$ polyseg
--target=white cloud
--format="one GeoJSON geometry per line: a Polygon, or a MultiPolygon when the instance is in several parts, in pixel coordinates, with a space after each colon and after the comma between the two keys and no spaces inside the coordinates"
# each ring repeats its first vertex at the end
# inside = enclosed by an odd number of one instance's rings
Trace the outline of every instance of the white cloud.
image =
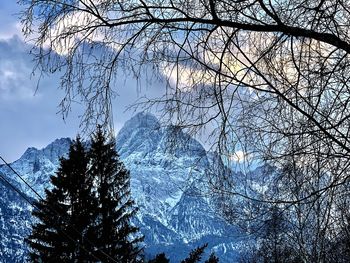
{"type": "Polygon", "coordinates": [[[20,23],[19,22],[16,22],[8,24],[5,26],[0,27],[0,40],[9,40],[15,36],[17,36],[22,39],[24,39],[22,32],[22,28],[20,23]]]}
{"type": "Polygon", "coordinates": [[[243,151],[239,150],[230,155],[229,159],[231,160],[229,161],[233,161],[238,163],[242,163],[250,160],[251,159],[249,155],[250,154],[248,154],[243,151]]]}
{"type": "Polygon", "coordinates": [[[161,67],[161,72],[168,80],[172,86],[176,86],[181,89],[185,91],[189,90],[195,85],[201,84],[210,85],[214,85],[215,80],[211,73],[203,70],[198,70],[178,64],[169,64],[163,63],[161,67]]]}
{"type": "MultiPolygon", "coordinates": [[[[105,43],[105,45],[115,50],[119,50],[120,46],[108,37],[108,32],[109,28],[104,27],[101,20],[92,14],[84,11],[75,11],[58,18],[51,28],[50,32],[47,34],[47,38],[44,42],[44,47],[50,48],[60,55],[67,56],[73,52],[81,40],[91,43],[96,42],[105,43]]],[[[94,2],[94,8],[97,7],[105,1],[99,0],[101,1],[94,2]]],[[[100,15],[105,16],[105,8],[98,11],[100,15]]],[[[87,1],[86,5],[91,5],[91,1],[87,1]]]]}
{"type": "Polygon", "coordinates": [[[34,96],[36,87],[35,81],[28,81],[30,78],[32,72],[33,66],[31,62],[20,57],[19,51],[24,51],[24,45],[19,38],[15,37],[6,41],[1,41],[0,44],[0,101],[16,101],[31,100],[36,99],[40,97],[40,95],[34,96]]]}
{"type": "Polygon", "coordinates": [[[35,89],[32,84],[28,84],[27,78],[26,78],[18,73],[9,71],[4,71],[0,69],[0,100],[22,101],[21,100],[35,99],[41,97],[38,93],[35,97],[35,89]]]}

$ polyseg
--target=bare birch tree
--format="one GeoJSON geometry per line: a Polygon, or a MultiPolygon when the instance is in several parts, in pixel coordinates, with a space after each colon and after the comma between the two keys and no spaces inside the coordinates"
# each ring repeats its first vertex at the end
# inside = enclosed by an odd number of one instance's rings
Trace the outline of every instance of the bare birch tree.
{"type": "MultiPolygon", "coordinates": [[[[350,69],[350,1],[342,0],[229,0],[20,0],[24,5],[23,21],[26,37],[34,39],[38,65],[44,72],[63,71],[61,86],[67,91],[61,105],[64,112],[69,110],[71,101],[77,96],[86,103],[86,114],[82,120],[87,124],[96,118],[108,125],[112,113],[111,102],[115,91],[114,82],[118,71],[130,72],[137,77],[143,69],[151,67],[156,77],[167,80],[165,95],[157,100],[145,101],[147,107],[161,107],[163,113],[177,125],[193,133],[211,129],[209,140],[220,153],[228,159],[239,157],[245,161],[260,160],[270,163],[282,171],[287,166],[292,164],[294,170],[302,169],[302,176],[287,172],[279,185],[281,194],[264,196],[263,201],[297,207],[291,211],[305,210],[308,204],[312,203],[313,215],[322,221],[316,232],[324,228],[323,235],[334,230],[333,226],[341,223],[331,218],[338,211],[339,201],[348,192],[350,157],[350,89],[349,85],[350,69]],[[288,181],[294,187],[290,192],[281,186],[288,181]]],[[[229,185],[224,190],[227,194],[244,196],[236,191],[234,184],[224,183],[216,178],[219,185],[229,185]]],[[[301,224],[309,218],[299,218],[301,224]]]]}

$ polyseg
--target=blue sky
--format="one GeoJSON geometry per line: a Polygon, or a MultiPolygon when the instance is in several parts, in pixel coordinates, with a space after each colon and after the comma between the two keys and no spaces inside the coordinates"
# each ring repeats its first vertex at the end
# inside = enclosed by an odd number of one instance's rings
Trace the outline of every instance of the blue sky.
{"type": "MultiPolygon", "coordinates": [[[[33,147],[42,148],[57,138],[64,137],[73,137],[80,131],[79,126],[79,116],[82,111],[80,105],[75,105],[68,118],[64,122],[62,117],[59,113],[58,105],[64,93],[58,87],[60,79],[56,76],[48,76],[43,78],[39,83],[38,89],[36,92],[39,72],[35,72],[33,77],[32,72],[34,65],[33,58],[29,53],[30,46],[24,42],[21,33],[21,26],[19,21],[18,14],[23,7],[19,6],[14,0],[1,0],[0,5],[0,118],[1,123],[0,128],[0,155],[9,161],[13,161],[19,158],[24,151],[29,147],[33,147]]],[[[127,119],[131,117],[132,113],[128,112],[124,113],[125,107],[133,102],[143,94],[138,93],[137,83],[133,78],[117,83],[119,96],[114,100],[114,124],[117,131],[127,119]]],[[[147,92],[147,94],[160,94],[163,89],[159,83],[151,86],[153,87],[143,88],[143,92],[147,92]]]]}

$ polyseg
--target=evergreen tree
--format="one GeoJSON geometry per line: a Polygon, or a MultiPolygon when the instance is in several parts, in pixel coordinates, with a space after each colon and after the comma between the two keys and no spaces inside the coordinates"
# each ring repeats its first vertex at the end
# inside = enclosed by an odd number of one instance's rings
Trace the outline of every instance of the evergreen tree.
{"type": "Polygon", "coordinates": [[[33,215],[39,220],[33,227],[32,234],[28,237],[27,241],[31,249],[30,257],[33,262],[90,262],[94,260],[93,249],[90,243],[86,242],[85,236],[88,231],[93,219],[91,213],[91,209],[96,206],[91,195],[92,178],[88,176],[88,165],[89,159],[81,142],[79,136],[70,146],[68,159],[61,158],[60,162],[60,166],[55,176],[51,176],[52,190],[46,190],[46,198],[35,203],[37,208],[33,211],[33,215]]]}
{"type": "Polygon", "coordinates": [[[209,258],[209,259],[204,262],[207,263],[218,263],[219,262],[219,258],[214,255],[216,254],[212,253],[209,258]]]}
{"type": "Polygon", "coordinates": [[[62,158],[56,175],[50,178],[53,186],[52,190],[46,190],[46,198],[37,202],[33,215],[39,220],[33,227],[32,234],[28,237],[27,241],[31,249],[30,257],[33,262],[114,262],[129,263],[136,262],[141,253],[138,244],[143,238],[138,232],[138,228],[134,227],[130,222],[136,211],[133,201],[130,196],[130,175],[120,160],[115,148],[115,140],[108,140],[100,128],[92,137],[91,150],[87,153],[78,137],[70,147],[68,159],[62,158]]]}
{"type": "Polygon", "coordinates": [[[90,151],[90,164],[91,168],[90,173],[94,179],[96,187],[94,189],[98,204],[95,210],[95,230],[96,244],[101,252],[99,255],[103,262],[111,262],[110,257],[114,258],[117,262],[123,263],[136,262],[138,258],[140,250],[138,244],[143,238],[138,233],[138,228],[132,225],[130,221],[137,211],[131,198],[130,193],[130,175],[120,160],[116,150],[115,141],[112,139],[108,140],[100,127],[93,136],[90,151]]]}
{"type": "Polygon", "coordinates": [[[197,248],[192,250],[187,258],[181,261],[181,263],[195,263],[200,261],[204,252],[204,251],[208,245],[207,243],[202,246],[198,247],[197,248]]]}
{"type": "Polygon", "coordinates": [[[148,263],[168,263],[171,261],[166,257],[165,253],[159,253],[161,254],[157,254],[155,258],[149,261],[148,263]]]}

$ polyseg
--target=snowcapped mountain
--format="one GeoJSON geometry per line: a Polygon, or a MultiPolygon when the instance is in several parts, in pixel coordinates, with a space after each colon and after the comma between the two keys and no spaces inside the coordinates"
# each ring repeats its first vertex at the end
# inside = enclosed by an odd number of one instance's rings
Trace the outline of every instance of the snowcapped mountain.
{"type": "MultiPolygon", "coordinates": [[[[11,164],[11,167],[21,175],[26,182],[30,185],[42,196],[44,196],[44,189],[50,187],[50,176],[54,174],[59,164],[59,158],[64,156],[68,152],[71,141],[69,138],[62,138],[56,140],[43,149],[39,150],[33,147],[27,149],[19,159],[11,164]]],[[[33,198],[37,198],[36,194],[30,190],[30,188],[22,181],[6,166],[2,165],[0,168],[0,172],[2,172],[12,179],[16,181],[16,186],[24,193],[33,198]]]]}
{"type": "MultiPolygon", "coordinates": [[[[0,254],[0,262],[24,262],[23,254],[24,256],[26,254],[27,250],[23,243],[23,238],[27,236],[30,232],[30,227],[32,220],[30,216],[31,206],[16,193],[4,180],[0,179],[0,254]]],[[[14,184],[15,182],[8,178],[5,179],[14,184]]]]}
{"type": "MultiPolygon", "coordinates": [[[[33,218],[31,215],[32,207],[20,194],[26,198],[30,202],[38,198],[34,192],[22,181],[14,173],[10,168],[4,165],[0,165],[0,174],[16,188],[17,192],[5,181],[0,178],[0,262],[25,262],[25,256],[27,253],[27,248],[23,239],[29,235],[33,218]]],[[[50,176],[55,173],[59,163],[59,157],[63,156],[68,152],[71,141],[69,138],[65,138],[56,140],[43,149],[39,150],[35,148],[28,148],[22,156],[16,161],[11,164],[11,167],[42,196],[44,196],[44,189],[50,187],[50,176]]]]}
{"type": "MultiPolygon", "coordinates": [[[[187,256],[189,251],[196,246],[209,242],[208,253],[213,250],[220,256],[221,262],[234,262],[238,255],[238,250],[244,241],[233,236],[239,236],[239,230],[223,221],[215,212],[211,205],[210,197],[202,195],[203,181],[210,169],[211,160],[200,143],[176,127],[170,126],[163,128],[153,115],[140,113],[125,123],[117,137],[117,148],[121,158],[131,173],[131,183],[132,195],[140,209],[136,221],[145,236],[146,256],[152,256],[157,253],[164,252],[171,258],[171,262],[177,262],[187,256]]],[[[0,255],[3,262],[22,262],[26,249],[23,239],[29,232],[32,219],[30,215],[31,207],[7,186],[0,184],[1,197],[0,208],[0,231],[2,238],[0,245],[0,255]],[[15,224],[12,230],[11,221],[15,224]]],[[[63,138],[55,141],[43,149],[29,148],[12,166],[40,195],[44,196],[44,189],[50,186],[50,175],[54,174],[59,162],[59,158],[67,153],[71,142],[69,138],[63,138]]],[[[31,198],[37,198],[34,193],[5,166],[0,166],[0,172],[16,184],[17,188],[31,198]]]]}

